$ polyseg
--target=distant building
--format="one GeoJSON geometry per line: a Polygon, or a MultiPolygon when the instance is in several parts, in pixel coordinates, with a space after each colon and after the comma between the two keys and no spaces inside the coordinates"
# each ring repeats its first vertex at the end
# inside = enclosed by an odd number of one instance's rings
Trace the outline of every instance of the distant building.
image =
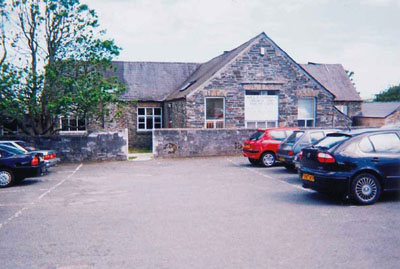
{"type": "Polygon", "coordinates": [[[360,112],[354,116],[354,126],[367,126],[378,127],[386,125],[390,125],[400,123],[400,102],[362,102],[362,108],[360,112]]]}

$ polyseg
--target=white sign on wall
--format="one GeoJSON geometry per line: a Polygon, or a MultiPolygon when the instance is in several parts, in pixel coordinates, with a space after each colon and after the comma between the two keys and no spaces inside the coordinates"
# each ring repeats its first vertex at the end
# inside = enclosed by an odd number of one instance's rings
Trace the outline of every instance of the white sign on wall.
{"type": "Polygon", "coordinates": [[[245,121],[278,121],[279,114],[278,105],[278,100],[279,96],[275,95],[245,95],[245,121]]]}

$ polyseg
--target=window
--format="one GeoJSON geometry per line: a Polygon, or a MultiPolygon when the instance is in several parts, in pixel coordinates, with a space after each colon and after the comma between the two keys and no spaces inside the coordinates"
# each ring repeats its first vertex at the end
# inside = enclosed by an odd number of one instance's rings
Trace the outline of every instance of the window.
{"type": "Polygon", "coordinates": [[[161,108],[149,107],[138,107],[137,112],[137,130],[140,131],[148,131],[150,130],[162,128],[162,112],[161,108]]]}
{"type": "Polygon", "coordinates": [[[269,133],[271,137],[275,140],[281,141],[285,140],[286,136],[286,135],[285,131],[272,131],[269,133]]]}
{"type": "Polygon", "coordinates": [[[303,98],[298,100],[298,126],[301,127],[314,127],[315,125],[315,99],[313,98],[303,98]]]}
{"type": "Polygon", "coordinates": [[[246,121],[246,128],[256,128],[260,129],[267,128],[272,128],[277,127],[277,121],[246,121]]]}
{"type": "Polygon", "coordinates": [[[287,144],[294,144],[303,136],[304,132],[302,131],[294,131],[293,133],[289,135],[288,139],[286,141],[287,144]]]}
{"type": "Polygon", "coordinates": [[[386,134],[382,134],[372,135],[369,137],[377,153],[400,153],[400,140],[398,136],[394,133],[384,133],[386,134]]]}
{"type": "Polygon", "coordinates": [[[324,133],[322,132],[313,132],[311,133],[310,134],[310,141],[311,143],[315,143],[316,142],[324,137],[324,133]]]}
{"type": "Polygon", "coordinates": [[[365,137],[360,141],[359,146],[361,150],[362,151],[366,153],[370,153],[374,151],[374,149],[368,137],[365,137]]]}
{"type": "Polygon", "coordinates": [[[82,118],[70,116],[66,117],[63,116],[59,118],[59,128],[61,131],[65,131],[69,132],[74,131],[86,131],[86,120],[82,118]]]}
{"type": "Polygon", "coordinates": [[[206,128],[224,128],[225,118],[225,109],[224,98],[207,98],[205,99],[206,109],[206,120],[205,125],[206,123],[206,128]]]}
{"type": "Polygon", "coordinates": [[[346,105],[337,105],[336,108],[343,113],[343,114],[348,115],[348,106],[346,105]]]}

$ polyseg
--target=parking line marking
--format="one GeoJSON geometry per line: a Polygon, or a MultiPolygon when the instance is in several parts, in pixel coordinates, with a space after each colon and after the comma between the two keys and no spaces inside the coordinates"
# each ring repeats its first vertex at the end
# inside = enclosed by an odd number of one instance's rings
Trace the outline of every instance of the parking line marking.
{"type": "MultiPolygon", "coordinates": [[[[268,175],[262,173],[254,169],[247,167],[243,167],[246,169],[254,173],[269,179],[275,180],[279,182],[283,183],[291,187],[302,190],[308,192],[315,192],[309,189],[306,189],[300,186],[292,184],[280,179],[274,178],[268,175]]],[[[240,167],[241,166],[230,159],[227,159],[229,162],[238,167],[240,167]]]]}
{"type": "Polygon", "coordinates": [[[72,177],[83,165],[82,162],[70,175],[55,185],[49,189],[48,189],[42,194],[37,198],[37,200],[31,203],[30,203],[19,210],[13,215],[7,219],[2,223],[0,223],[0,229],[6,225],[13,220],[19,217],[23,212],[31,207],[37,202],[39,201],[48,194],[61,185],[66,181],[72,177]]]}

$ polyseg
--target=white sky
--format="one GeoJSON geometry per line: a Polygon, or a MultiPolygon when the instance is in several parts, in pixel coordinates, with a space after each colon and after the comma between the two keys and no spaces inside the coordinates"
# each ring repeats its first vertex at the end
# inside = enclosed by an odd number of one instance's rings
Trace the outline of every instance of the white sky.
{"type": "Polygon", "coordinates": [[[305,63],[309,61],[323,63],[341,63],[347,69],[355,72],[355,81],[357,89],[363,98],[368,98],[390,86],[400,84],[400,0],[196,0],[81,0],[98,12],[101,27],[107,30],[107,35],[123,48],[119,60],[134,61],[205,62],[227,50],[233,49],[263,31],[270,37],[284,50],[299,63],[305,63]]]}

